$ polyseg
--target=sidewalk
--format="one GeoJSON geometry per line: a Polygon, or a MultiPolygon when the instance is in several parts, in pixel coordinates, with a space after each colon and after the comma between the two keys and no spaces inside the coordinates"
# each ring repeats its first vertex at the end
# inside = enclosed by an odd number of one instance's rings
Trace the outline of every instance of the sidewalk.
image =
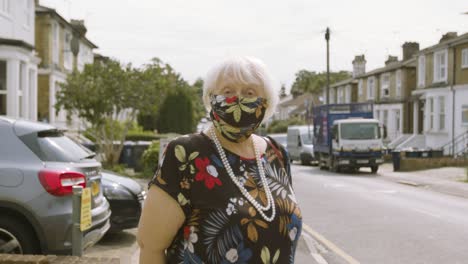
{"type": "Polygon", "coordinates": [[[465,168],[457,167],[447,167],[435,169],[407,172],[394,172],[392,164],[383,164],[379,170],[379,175],[388,180],[417,187],[423,187],[438,192],[459,197],[468,198],[468,183],[462,182],[462,181],[467,179],[465,168]]]}

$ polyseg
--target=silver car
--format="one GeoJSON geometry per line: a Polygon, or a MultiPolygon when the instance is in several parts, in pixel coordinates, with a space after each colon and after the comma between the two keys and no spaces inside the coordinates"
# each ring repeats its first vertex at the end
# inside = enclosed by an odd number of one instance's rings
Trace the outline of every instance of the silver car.
{"type": "Polygon", "coordinates": [[[0,253],[21,254],[71,254],[72,242],[72,185],[79,185],[92,188],[92,227],[83,233],[83,247],[86,248],[94,244],[106,233],[110,226],[110,213],[109,204],[102,194],[101,179],[101,164],[93,158],[93,153],[77,144],[54,127],[46,124],[0,117],[0,253]]]}

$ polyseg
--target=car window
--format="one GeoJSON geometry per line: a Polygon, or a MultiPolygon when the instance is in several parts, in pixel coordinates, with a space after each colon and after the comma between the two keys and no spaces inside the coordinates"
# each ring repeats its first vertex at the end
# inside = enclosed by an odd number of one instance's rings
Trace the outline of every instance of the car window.
{"type": "Polygon", "coordinates": [[[94,156],[94,153],[76,143],[72,140],[63,134],[63,132],[55,130],[51,130],[49,131],[44,131],[38,132],[36,137],[31,140],[25,142],[32,151],[43,161],[66,162],[75,162],[85,158],[90,158],[94,156]]]}

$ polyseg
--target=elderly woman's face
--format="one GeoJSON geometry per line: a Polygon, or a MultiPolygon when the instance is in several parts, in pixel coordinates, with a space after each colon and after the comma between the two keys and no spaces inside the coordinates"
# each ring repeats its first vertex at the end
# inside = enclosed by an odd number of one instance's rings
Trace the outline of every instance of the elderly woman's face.
{"type": "Polygon", "coordinates": [[[265,93],[263,88],[255,85],[240,85],[226,84],[218,88],[213,91],[213,94],[219,95],[223,95],[227,97],[231,97],[235,96],[249,98],[257,97],[261,97],[265,98],[265,93]]]}

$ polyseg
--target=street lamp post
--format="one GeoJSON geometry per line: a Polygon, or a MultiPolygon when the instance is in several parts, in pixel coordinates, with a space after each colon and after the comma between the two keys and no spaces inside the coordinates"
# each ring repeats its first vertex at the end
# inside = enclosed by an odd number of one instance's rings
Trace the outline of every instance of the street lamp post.
{"type": "Polygon", "coordinates": [[[326,104],[328,105],[330,101],[329,96],[330,98],[330,93],[329,88],[330,90],[330,85],[329,60],[329,47],[330,31],[328,27],[327,27],[325,35],[326,43],[327,62],[327,77],[326,94],[326,104]]]}

